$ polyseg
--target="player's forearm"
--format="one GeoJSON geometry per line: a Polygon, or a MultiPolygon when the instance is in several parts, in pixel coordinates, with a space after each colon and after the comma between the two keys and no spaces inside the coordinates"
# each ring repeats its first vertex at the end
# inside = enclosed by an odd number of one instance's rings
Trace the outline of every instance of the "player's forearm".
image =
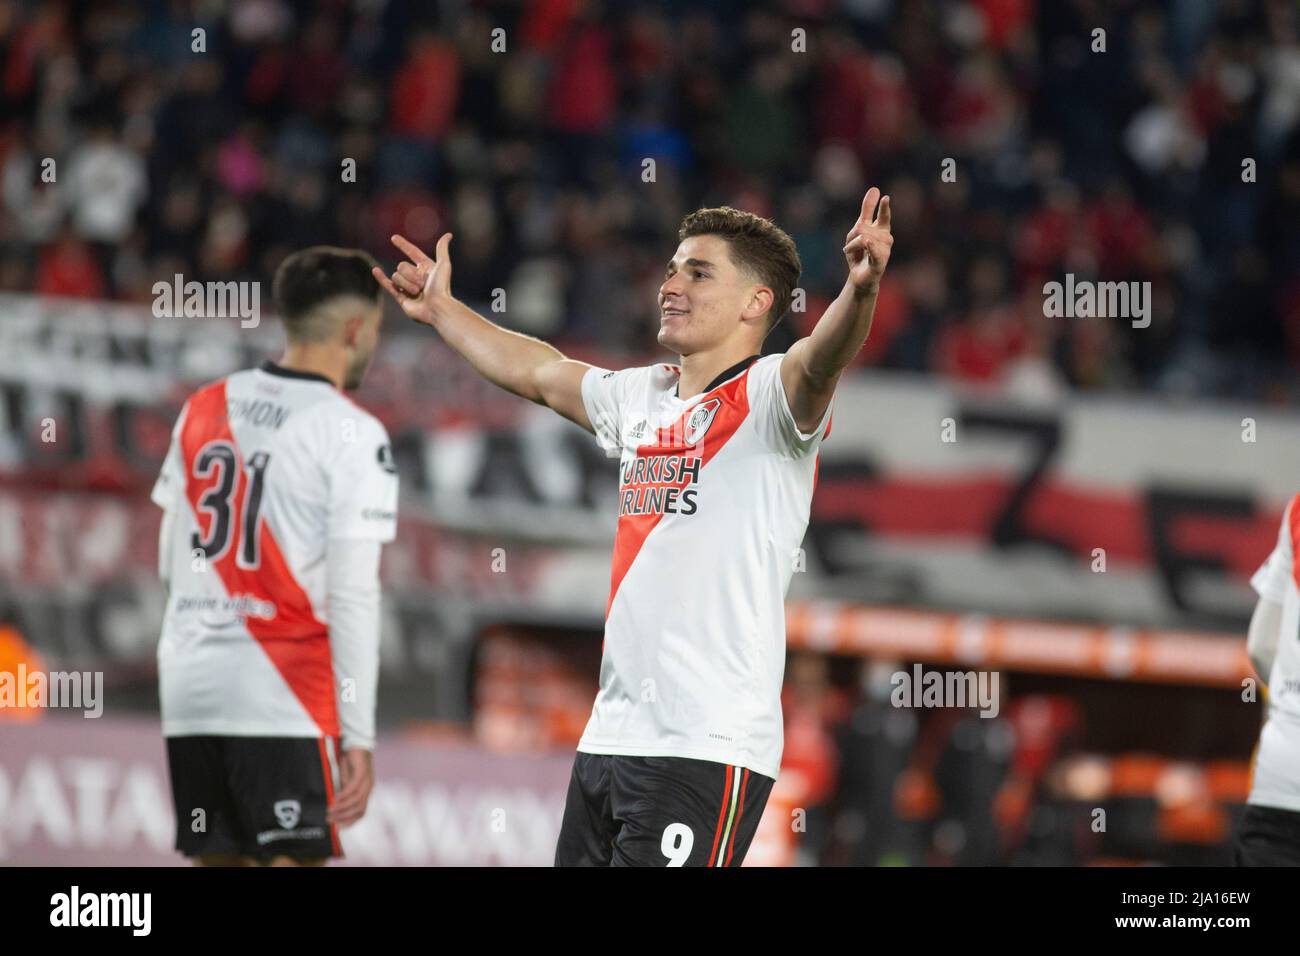
{"type": "Polygon", "coordinates": [[[861,349],[870,332],[879,287],[877,283],[863,289],[847,281],[840,293],[825,311],[808,337],[802,355],[803,375],[810,385],[815,385],[833,382],[861,349]]]}
{"type": "Polygon", "coordinates": [[[540,403],[544,401],[537,379],[538,368],[553,362],[564,360],[564,355],[552,346],[538,339],[502,328],[453,298],[449,300],[437,310],[433,325],[445,341],[487,379],[502,388],[531,401],[540,403]]]}

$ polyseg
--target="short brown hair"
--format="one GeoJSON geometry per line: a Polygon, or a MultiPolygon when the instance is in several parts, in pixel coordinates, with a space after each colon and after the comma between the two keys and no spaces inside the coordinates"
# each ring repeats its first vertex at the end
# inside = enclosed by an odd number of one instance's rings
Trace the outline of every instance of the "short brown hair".
{"type": "Polygon", "coordinates": [[[378,264],[370,254],[362,250],[327,246],[314,246],[291,254],[279,265],[273,280],[273,301],[291,339],[317,341],[323,332],[320,323],[313,321],[319,308],[337,298],[354,297],[377,303],[381,301],[382,289],[370,272],[378,264]]]}
{"type": "Polygon", "coordinates": [[[727,241],[732,258],[737,266],[770,287],[775,295],[768,315],[767,331],[771,330],[788,310],[801,273],[801,264],[797,249],[791,237],[771,221],[727,206],[697,210],[683,218],[679,230],[679,242],[693,236],[715,235],[727,241]]]}

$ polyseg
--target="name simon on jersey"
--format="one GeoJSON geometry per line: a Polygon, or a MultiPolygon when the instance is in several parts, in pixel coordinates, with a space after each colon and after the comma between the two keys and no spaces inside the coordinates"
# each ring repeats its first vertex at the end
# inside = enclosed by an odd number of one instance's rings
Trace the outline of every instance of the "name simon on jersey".
{"type": "Polygon", "coordinates": [[[279,429],[289,417],[290,412],[288,408],[265,400],[250,400],[233,398],[227,400],[227,414],[229,422],[244,421],[251,425],[279,429]]]}

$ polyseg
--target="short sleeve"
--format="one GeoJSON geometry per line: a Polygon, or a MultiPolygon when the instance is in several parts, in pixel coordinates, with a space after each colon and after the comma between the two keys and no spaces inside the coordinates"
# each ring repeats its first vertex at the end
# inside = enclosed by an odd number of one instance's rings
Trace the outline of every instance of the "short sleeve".
{"type": "Polygon", "coordinates": [[[594,367],[585,372],[581,385],[582,399],[598,443],[608,457],[617,458],[622,455],[622,412],[625,402],[629,376],[634,370],[611,371],[594,367]]]}
{"type": "Polygon", "coordinates": [[[796,423],[779,373],[784,354],[775,354],[759,359],[749,370],[747,392],[751,414],[760,433],[771,448],[794,458],[804,457],[815,452],[829,431],[829,423],[832,415],[833,401],[827,408],[821,420],[811,432],[801,432],[796,423]]]}
{"type": "Polygon", "coordinates": [[[1284,602],[1293,578],[1293,551],[1290,532],[1291,514],[1300,496],[1293,499],[1284,512],[1278,537],[1275,547],[1268,557],[1251,579],[1251,585],[1259,595],[1278,603],[1284,602]]]}
{"type": "Polygon", "coordinates": [[[388,434],[382,425],[368,414],[354,419],[340,418],[338,444],[328,476],[329,488],[328,535],[330,539],[358,539],[391,542],[396,536],[399,481],[388,434]]]}
{"type": "Polygon", "coordinates": [[[187,402],[177,419],[172,431],[169,446],[159,473],[151,492],[151,499],[156,505],[165,510],[175,505],[178,495],[183,493],[185,485],[185,477],[183,459],[180,444],[181,431],[188,409],[187,402]]]}

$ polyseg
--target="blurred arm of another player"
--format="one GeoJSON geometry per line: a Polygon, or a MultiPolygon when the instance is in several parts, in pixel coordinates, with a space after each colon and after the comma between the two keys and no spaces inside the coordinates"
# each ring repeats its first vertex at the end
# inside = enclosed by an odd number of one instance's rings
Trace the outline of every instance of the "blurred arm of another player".
{"type": "Polygon", "coordinates": [[[1248,628],[1247,645],[1248,656],[1262,683],[1267,686],[1280,641],[1285,602],[1291,586],[1295,559],[1292,542],[1292,513],[1300,504],[1300,495],[1296,495],[1288,504],[1282,516],[1274,548],[1249,581],[1259,597],[1248,628]]]}
{"type": "Polygon", "coordinates": [[[1247,640],[1247,653],[1263,685],[1267,686],[1279,643],[1283,611],[1283,605],[1265,596],[1261,596],[1258,600],[1250,621],[1247,640]]]}
{"type": "Polygon", "coordinates": [[[175,518],[174,513],[174,508],[166,506],[163,510],[159,533],[158,558],[158,573],[165,590],[170,591],[170,579],[172,555],[172,542],[175,518]]]}
{"type": "Polygon", "coordinates": [[[438,239],[433,260],[406,238],[394,235],[391,240],[410,260],[400,263],[391,278],[376,267],[372,273],[410,319],[432,327],[485,378],[500,387],[533,402],[545,405],[586,429],[595,433],[582,399],[582,380],[591,365],[566,358],[561,352],[539,339],[501,328],[455,299],[450,291],[451,265],[449,252],[450,232],[438,239]]]}
{"type": "Polygon", "coordinates": [[[843,250],[848,264],[848,275],[843,289],[819,319],[811,334],[799,340],[790,347],[781,363],[781,379],[795,422],[801,431],[810,432],[817,427],[831,402],[839,376],[865,343],[870,330],[880,282],[887,265],[893,243],[889,197],[882,197],[879,189],[872,186],[865,195],[859,218],[847,235],[843,250]]]}

